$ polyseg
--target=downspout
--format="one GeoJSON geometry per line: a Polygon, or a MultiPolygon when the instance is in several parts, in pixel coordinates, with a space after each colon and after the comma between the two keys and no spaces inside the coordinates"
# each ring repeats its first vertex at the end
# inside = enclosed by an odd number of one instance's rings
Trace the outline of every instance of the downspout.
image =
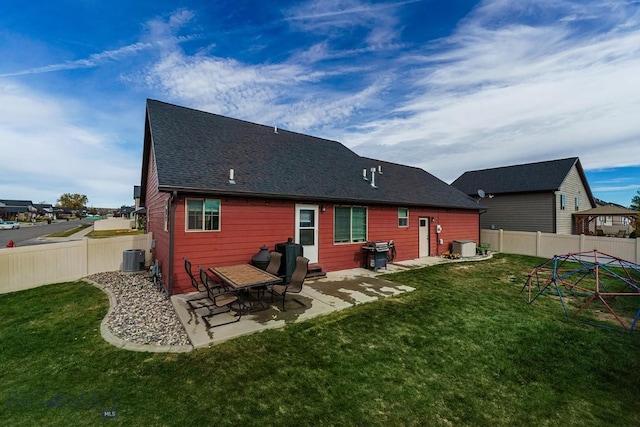
{"type": "Polygon", "coordinates": [[[169,258],[168,260],[169,264],[168,273],[169,277],[168,282],[168,295],[173,295],[174,279],[174,248],[175,216],[176,204],[175,202],[177,198],[177,191],[173,191],[169,199],[169,209],[170,213],[169,224],[169,258]]]}
{"type": "Polygon", "coordinates": [[[478,220],[479,218],[478,227],[478,232],[479,244],[482,244],[482,237],[481,232],[482,228],[481,224],[481,220],[480,216],[488,211],[488,209],[480,209],[479,211],[478,220]]]}
{"type": "MultiPolygon", "coordinates": [[[[557,233],[557,195],[558,191],[554,191],[553,196],[552,210],[553,214],[552,219],[553,217],[553,228],[552,233],[557,233]]],[[[572,223],[572,227],[573,229],[573,225],[572,223]]],[[[573,216],[572,219],[573,221],[573,216]]]]}

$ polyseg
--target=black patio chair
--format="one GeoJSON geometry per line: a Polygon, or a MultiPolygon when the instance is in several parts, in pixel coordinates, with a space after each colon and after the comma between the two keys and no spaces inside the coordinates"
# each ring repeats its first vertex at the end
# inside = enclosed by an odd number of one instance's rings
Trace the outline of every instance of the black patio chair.
{"type": "MultiPolygon", "coordinates": [[[[192,270],[192,265],[190,261],[186,258],[184,258],[184,267],[191,281],[191,284],[197,292],[206,292],[207,290],[205,286],[200,284],[193,275],[192,270]]],[[[202,301],[209,300],[208,292],[206,296],[201,296],[190,299],[186,301],[192,309],[207,307],[213,305],[209,302],[205,302],[198,304],[194,307],[194,302],[198,301],[202,301]]]]}
{"type": "Polygon", "coordinates": [[[227,290],[221,291],[223,292],[214,291],[210,288],[209,283],[216,283],[203,268],[199,267],[201,283],[206,287],[208,298],[213,302],[209,307],[213,308],[209,314],[201,316],[208,329],[233,323],[240,321],[242,314],[242,303],[238,295],[235,291],[227,290]],[[234,303],[238,305],[238,309],[236,310],[235,319],[227,322],[212,325],[209,320],[211,318],[217,315],[230,312],[234,303]]]}
{"type": "MultiPolygon", "coordinates": [[[[296,265],[294,270],[291,275],[290,282],[286,283],[273,285],[271,289],[272,303],[275,295],[282,296],[282,311],[285,311],[285,301],[287,293],[300,293],[302,289],[308,270],[309,259],[299,256],[296,259],[296,265]]],[[[307,307],[305,304],[296,299],[292,299],[303,307],[307,307]]]]}

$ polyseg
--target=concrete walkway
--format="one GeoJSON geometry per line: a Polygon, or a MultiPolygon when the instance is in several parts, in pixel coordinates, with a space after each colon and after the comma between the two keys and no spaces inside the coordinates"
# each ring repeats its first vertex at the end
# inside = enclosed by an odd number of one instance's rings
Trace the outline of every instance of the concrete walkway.
{"type": "MultiPolygon", "coordinates": [[[[207,329],[201,316],[209,313],[209,308],[198,306],[198,300],[192,304],[197,307],[192,309],[186,301],[206,296],[206,294],[196,292],[171,296],[171,300],[180,320],[184,326],[194,348],[206,347],[247,334],[259,332],[268,329],[279,328],[291,323],[295,323],[368,302],[414,290],[413,288],[379,278],[381,274],[400,271],[432,265],[447,261],[439,257],[427,257],[414,260],[398,262],[388,265],[388,269],[381,269],[377,272],[362,268],[327,273],[325,278],[305,281],[301,294],[292,294],[287,296],[285,304],[286,311],[282,311],[281,300],[277,299],[272,304],[268,292],[264,298],[268,304],[265,310],[243,315],[239,322],[207,329]]],[[[215,324],[224,323],[234,319],[234,311],[213,316],[210,321],[215,324]]]]}

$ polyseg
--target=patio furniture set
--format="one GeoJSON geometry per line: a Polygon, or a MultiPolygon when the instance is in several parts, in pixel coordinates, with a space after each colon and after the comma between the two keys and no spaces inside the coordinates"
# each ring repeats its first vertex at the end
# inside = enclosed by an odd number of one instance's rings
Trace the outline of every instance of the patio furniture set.
{"type": "MultiPolygon", "coordinates": [[[[192,271],[192,264],[186,257],[184,261],[184,267],[191,280],[192,286],[199,292],[206,292],[206,294],[186,301],[192,309],[208,308],[209,312],[201,316],[208,329],[240,321],[243,314],[267,309],[271,306],[263,300],[266,292],[271,293],[271,304],[275,297],[281,298],[282,306],[282,311],[285,311],[285,300],[287,294],[300,293],[308,270],[309,259],[301,256],[296,257],[296,263],[295,268],[290,277],[278,275],[282,258],[282,254],[278,252],[270,252],[270,262],[264,270],[250,264],[242,264],[208,268],[198,267],[200,281],[197,280],[192,271]],[[234,311],[234,319],[221,323],[211,323],[214,316],[234,311]]],[[[293,299],[297,303],[305,307],[299,300],[293,299]]]]}

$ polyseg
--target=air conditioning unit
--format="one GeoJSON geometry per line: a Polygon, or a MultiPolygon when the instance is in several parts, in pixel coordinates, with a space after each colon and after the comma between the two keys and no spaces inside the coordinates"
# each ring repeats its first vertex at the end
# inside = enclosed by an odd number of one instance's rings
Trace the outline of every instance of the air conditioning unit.
{"type": "Polygon", "coordinates": [[[123,251],[123,261],[122,272],[136,272],[141,271],[145,269],[145,251],[141,249],[131,249],[123,251]]]}

